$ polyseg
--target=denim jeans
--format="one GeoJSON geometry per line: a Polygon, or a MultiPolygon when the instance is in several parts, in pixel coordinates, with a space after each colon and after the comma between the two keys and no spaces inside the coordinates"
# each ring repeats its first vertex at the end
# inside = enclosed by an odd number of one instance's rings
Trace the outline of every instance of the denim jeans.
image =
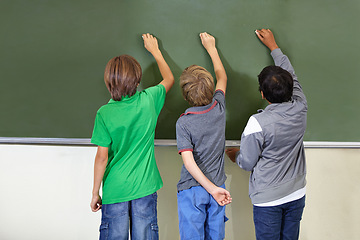
{"type": "Polygon", "coordinates": [[[129,238],[129,228],[130,230],[131,240],[158,240],[157,209],[157,193],[156,193],[141,198],[126,202],[111,204],[106,204],[102,205],[102,217],[100,229],[100,240],[108,240],[112,239],[121,240],[129,238]]]}
{"type": "Polygon", "coordinates": [[[305,196],[300,199],[280,205],[271,207],[263,207],[253,206],[253,214],[255,227],[256,237],[257,240],[297,240],[299,237],[300,223],[305,205],[305,196]]]}
{"type": "MultiPolygon", "coordinates": [[[[210,194],[201,186],[197,186],[189,189],[180,191],[177,195],[178,208],[179,226],[180,238],[182,240],[193,239],[191,240],[210,239],[217,240],[225,238],[225,222],[227,219],[225,215],[225,206],[220,206],[210,194]]],[[[225,188],[225,185],[220,186],[225,188]]]]}

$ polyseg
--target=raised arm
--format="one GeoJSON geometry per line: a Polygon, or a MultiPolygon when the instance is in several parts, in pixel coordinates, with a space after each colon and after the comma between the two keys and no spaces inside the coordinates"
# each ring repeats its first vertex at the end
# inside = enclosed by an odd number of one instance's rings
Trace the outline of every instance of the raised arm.
{"type": "Polygon", "coordinates": [[[262,29],[260,30],[256,30],[255,32],[260,40],[261,41],[262,41],[264,45],[268,47],[274,60],[275,65],[280,67],[288,71],[294,77],[292,78],[296,77],[294,70],[289,60],[286,55],[277,53],[281,51],[278,46],[276,42],[273,34],[270,29],[262,29]]]}
{"type": "Polygon", "coordinates": [[[210,181],[203,173],[197,165],[193,157],[193,155],[191,151],[185,151],[181,153],[181,154],[184,164],[185,167],[188,171],[201,186],[204,187],[207,192],[212,195],[214,199],[218,202],[219,205],[223,206],[229,204],[232,200],[230,194],[227,190],[217,186],[210,181]]]}
{"type": "Polygon", "coordinates": [[[168,65],[163,57],[161,52],[159,49],[157,39],[150,34],[148,32],[147,34],[143,34],[142,37],[144,41],[144,45],[147,50],[152,54],[156,61],[163,79],[159,84],[165,85],[164,86],[167,92],[170,90],[174,83],[174,78],[172,73],[168,65]]]}
{"type": "Polygon", "coordinates": [[[209,55],[211,58],[213,64],[214,70],[216,77],[216,81],[217,81],[215,89],[217,90],[221,90],[225,93],[226,92],[227,82],[227,76],[224,68],[222,63],[215,45],[215,38],[211,35],[205,32],[204,33],[200,33],[200,36],[202,44],[207,51],[209,55]]]}
{"type": "Polygon", "coordinates": [[[299,82],[295,73],[295,71],[288,57],[282,53],[281,49],[278,46],[276,42],[273,34],[270,29],[262,29],[260,30],[256,30],[255,32],[258,37],[264,44],[266,46],[270,49],[271,53],[272,58],[273,57],[275,65],[280,67],[288,71],[292,76],[294,81],[293,90],[293,96],[297,97],[303,101],[306,102],[306,98],[304,94],[301,86],[299,82]]]}

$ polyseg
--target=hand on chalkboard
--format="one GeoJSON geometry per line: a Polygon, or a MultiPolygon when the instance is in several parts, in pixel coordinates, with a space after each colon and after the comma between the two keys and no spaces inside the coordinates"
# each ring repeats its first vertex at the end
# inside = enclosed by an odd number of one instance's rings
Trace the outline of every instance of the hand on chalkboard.
{"type": "Polygon", "coordinates": [[[152,54],[153,54],[157,51],[159,51],[158,43],[156,38],[152,35],[148,33],[147,34],[143,34],[142,37],[144,41],[144,47],[152,54]]]}
{"type": "Polygon", "coordinates": [[[256,30],[255,32],[258,37],[264,44],[265,45],[272,51],[277,48],[279,48],[275,41],[274,35],[273,34],[270,29],[262,29],[260,30],[256,30]]]}
{"type": "Polygon", "coordinates": [[[215,48],[215,38],[211,35],[205,32],[201,33],[200,32],[200,36],[202,44],[207,51],[209,52],[210,50],[215,48]]]}

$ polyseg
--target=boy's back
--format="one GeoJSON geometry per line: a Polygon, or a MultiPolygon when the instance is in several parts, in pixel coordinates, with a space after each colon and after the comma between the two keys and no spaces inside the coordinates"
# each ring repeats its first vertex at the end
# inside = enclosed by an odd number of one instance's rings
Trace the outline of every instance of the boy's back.
{"type": "Polygon", "coordinates": [[[248,171],[252,171],[249,186],[249,194],[254,204],[276,200],[304,187],[306,182],[305,179],[306,168],[305,163],[305,156],[303,144],[303,138],[306,127],[307,105],[306,99],[293,68],[287,56],[278,48],[271,53],[276,65],[286,70],[292,75],[293,81],[293,89],[292,100],[287,102],[270,104],[265,109],[251,117],[242,135],[240,149],[241,167],[248,171]]]}
{"type": "Polygon", "coordinates": [[[144,47],[149,51],[156,61],[163,79],[158,85],[140,92],[136,91],[141,81],[142,73],[140,64],[132,57],[128,55],[122,55],[113,58],[107,63],[104,74],[104,81],[111,95],[111,99],[109,103],[99,109],[96,116],[93,134],[91,142],[98,145],[94,166],[94,182],[90,207],[94,213],[101,209],[102,215],[100,229],[100,239],[128,239],[129,235],[134,239],[158,239],[157,210],[157,190],[162,187],[162,183],[154,156],[154,135],[157,119],[165,100],[165,94],[170,90],[174,83],[174,78],[170,69],[162,55],[156,38],[149,33],[141,35],[144,41],[144,47]],[[101,182],[103,185],[103,200],[100,195],[101,182]]]}
{"type": "MultiPolygon", "coordinates": [[[[215,92],[212,103],[206,106],[194,107],[189,108],[178,120],[176,124],[177,142],[179,153],[189,150],[193,152],[195,162],[209,180],[218,186],[224,184],[226,177],[224,170],[225,131],[226,118],[225,117],[225,96],[223,91],[219,90],[215,92]]],[[[181,172],[181,177],[177,186],[179,191],[200,185],[186,169],[183,165],[181,172]]]]}
{"type": "Polygon", "coordinates": [[[253,206],[253,218],[255,226],[256,239],[260,240],[277,239],[299,239],[300,223],[305,205],[306,183],[306,165],[303,142],[306,125],[307,104],[306,99],[293,68],[287,56],[283,54],[276,42],[271,30],[267,29],[254,31],[258,37],[269,49],[274,60],[275,66],[268,66],[263,69],[258,76],[259,88],[262,98],[267,100],[269,104],[263,111],[250,117],[241,137],[240,149],[231,148],[226,150],[227,155],[243,169],[251,172],[249,180],[249,193],[253,206]]]}
{"type": "Polygon", "coordinates": [[[161,84],[136,93],[130,97],[125,97],[120,101],[115,101],[111,99],[108,104],[101,107],[97,113],[92,141],[96,145],[109,147],[109,162],[103,178],[103,204],[127,201],[148,195],[162,187],[162,181],[156,165],[154,154],[154,137],[156,124],[158,116],[164,103],[166,92],[164,86],[161,84]],[[119,189],[120,185],[121,183],[121,192],[119,189]]]}
{"type": "Polygon", "coordinates": [[[224,169],[225,127],[225,94],[227,82],[227,77],[215,45],[215,38],[205,32],[200,34],[201,41],[210,56],[212,60],[217,81],[215,87],[213,78],[207,70],[199,66],[195,65],[190,66],[184,70],[180,77],[180,85],[184,99],[192,106],[179,118],[176,124],[176,132],[178,149],[184,163],[181,172],[181,176],[178,186],[177,200],[178,204],[179,230],[181,239],[223,239],[225,236],[225,205],[231,203],[231,197],[229,192],[225,188],[225,183],[226,177],[224,169]]]}

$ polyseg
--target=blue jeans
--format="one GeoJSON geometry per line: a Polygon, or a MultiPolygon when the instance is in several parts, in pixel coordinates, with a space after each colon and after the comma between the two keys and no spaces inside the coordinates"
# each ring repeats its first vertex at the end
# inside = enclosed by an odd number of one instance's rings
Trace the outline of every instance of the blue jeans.
{"type": "Polygon", "coordinates": [[[256,237],[257,240],[297,240],[299,237],[300,223],[305,205],[305,196],[300,199],[277,206],[271,207],[261,207],[253,206],[253,214],[255,227],[256,237]]]}
{"type": "Polygon", "coordinates": [[[129,228],[130,230],[131,240],[158,240],[157,209],[157,193],[155,193],[141,198],[126,202],[111,204],[106,204],[102,205],[102,217],[100,229],[100,240],[107,240],[113,239],[120,240],[129,238],[129,228]]]}
{"type": "MultiPolygon", "coordinates": [[[[191,240],[204,239],[213,239],[215,240],[224,239],[225,235],[225,222],[227,219],[225,215],[225,206],[220,206],[210,194],[201,186],[197,186],[189,189],[178,192],[177,196],[178,208],[179,226],[180,238],[183,240],[193,239],[191,240]]],[[[220,186],[225,188],[225,185],[220,186]]]]}

